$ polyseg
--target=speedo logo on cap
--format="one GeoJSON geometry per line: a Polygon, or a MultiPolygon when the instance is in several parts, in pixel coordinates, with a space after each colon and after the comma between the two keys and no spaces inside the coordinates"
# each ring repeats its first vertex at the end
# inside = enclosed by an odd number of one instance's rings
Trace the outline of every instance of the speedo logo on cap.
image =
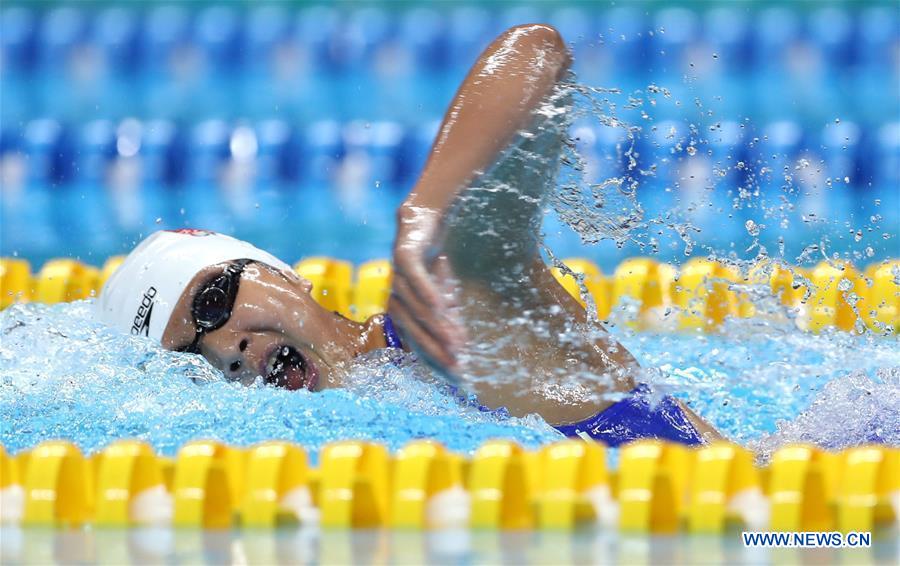
{"type": "Polygon", "coordinates": [[[154,304],[153,300],[157,294],[157,289],[152,285],[144,294],[133,321],[131,329],[131,334],[149,336],[149,331],[151,316],[154,304]]]}

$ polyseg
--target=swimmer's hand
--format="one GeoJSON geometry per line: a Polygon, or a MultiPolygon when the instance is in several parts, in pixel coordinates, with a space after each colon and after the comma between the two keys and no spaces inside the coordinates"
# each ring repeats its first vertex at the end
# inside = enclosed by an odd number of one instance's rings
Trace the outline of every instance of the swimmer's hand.
{"type": "Polygon", "coordinates": [[[439,209],[417,205],[408,200],[398,209],[398,227],[393,256],[393,266],[394,270],[389,312],[405,337],[415,343],[420,354],[428,361],[451,373],[458,371],[458,356],[465,341],[465,330],[453,312],[453,299],[451,294],[446,292],[447,286],[454,277],[446,257],[433,255],[440,237],[444,213],[439,209]]]}

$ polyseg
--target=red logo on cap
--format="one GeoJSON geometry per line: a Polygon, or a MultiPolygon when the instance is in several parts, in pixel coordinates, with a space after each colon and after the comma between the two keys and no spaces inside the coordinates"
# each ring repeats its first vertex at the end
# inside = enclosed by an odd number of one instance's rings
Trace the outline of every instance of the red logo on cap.
{"type": "Polygon", "coordinates": [[[165,230],[169,232],[199,237],[204,236],[214,235],[215,233],[210,231],[198,229],[184,228],[183,229],[165,230]]]}

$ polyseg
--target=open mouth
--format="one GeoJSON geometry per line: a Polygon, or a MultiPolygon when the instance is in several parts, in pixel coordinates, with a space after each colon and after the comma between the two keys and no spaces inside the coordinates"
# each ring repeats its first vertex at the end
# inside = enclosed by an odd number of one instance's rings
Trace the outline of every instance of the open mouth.
{"type": "Polygon", "coordinates": [[[291,390],[306,388],[313,391],[317,380],[317,373],[314,366],[301,354],[297,348],[287,345],[281,345],[270,354],[265,370],[265,383],[291,390]]]}

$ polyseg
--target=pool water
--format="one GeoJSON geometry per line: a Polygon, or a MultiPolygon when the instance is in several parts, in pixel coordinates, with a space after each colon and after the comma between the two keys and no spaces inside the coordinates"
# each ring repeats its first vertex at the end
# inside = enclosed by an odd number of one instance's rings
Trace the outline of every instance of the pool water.
{"type": "MultiPolygon", "coordinates": [[[[0,155],[4,183],[0,213],[0,253],[40,262],[63,255],[99,265],[157,229],[191,227],[223,231],[251,241],[290,262],[313,254],[359,262],[390,255],[395,211],[427,156],[440,114],[474,55],[505,25],[549,17],[572,42],[578,83],[569,84],[574,103],[565,119],[566,150],[542,230],[549,257],[586,256],[608,271],[626,257],[640,255],[675,264],[692,257],[712,257],[743,269],[760,258],[803,267],[830,258],[862,265],[897,256],[899,124],[895,58],[896,16],[888,7],[824,9],[801,15],[778,5],[756,11],[616,8],[562,15],[538,2],[532,10],[489,13],[480,28],[468,8],[445,30],[429,11],[400,9],[400,42],[392,41],[393,20],[386,11],[318,6],[291,13],[285,41],[266,35],[285,18],[248,6],[246,23],[233,7],[200,7],[195,18],[186,8],[156,7],[115,12],[15,6],[1,15],[14,31],[4,45],[9,61],[0,155]],[[399,76],[380,74],[376,55],[409,54],[409,68],[399,76]],[[105,31],[120,29],[140,47],[134,54],[102,39],[105,31]],[[833,32],[829,22],[859,21],[860,42],[833,32]],[[280,70],[283,53],[310,61],[280,70]],[[736,43],[719,33],[730,26],[741,33],[736,43]],[[447,50],[441,64],[432,65],[429,53],[447,50]],[[260,29],[269,40],[252,43],[260,29]]],[[[313,453],[330,440],[364,437],[395,448],[414,438],[435,438],[456,451],[470,452],[488,438],[506,437],[532,447],[560,437],[538,417],[515,419],[462,402],[416,361],[379,352],[356,362],[350,389],[313,394],[226,383],[205,361],[102,328],[92,320],[89,301],[70,304],[13,306],[0,313],[0,443],[15,453],[50,438],[67,438],[91,452],[118,438],[142,438],[169,456],[188,440],[208,437],[243,446],[267,439],[295,440],[313,453]]],[[[779,316],[732,321],[715,334],[635,332],[614,312],[610,328],[647,369],[641,378],[682,399],[730,438],[766,454],[787,442],[806,441],[835,448],[873,441],[900,444],[900,358],[896,338],[833,332],[806,334],[779,316]]]]}
{"type": "Polygon", "coordinates": [[[460,406],[453,397],[413,378],[413,369],[376,359],[365,362],[360,370],[377,374],[379,386],[365,391],[330,390],[319,393],[295,392],[264,386],[247,387],[222,380],[221,374],[199,356],[169,352],[147,340],[120,334],[94,323],[88,301],[70,304],[17,306],[3,311],[2,381],[2,417],[4,425],[0,442],[10,451],[28,448],[47,438],[68,438],[89,452],[103,447],[116,438],[144,438],[163,454],[173,455],[187,441],[202,438],[217,439],[240,446],[273,439],[294,440],[314,454],[325,443],[339,439],[366,438],[397,448],[413,438],[438,438],[455,450],[470,451],[491,437],[509,437],[531,446],[558,438],[558,434],[537,419],[508,419],[460,406]]]}
{"type": "Polygon", "coordinates": [[[105,564],[114,563],[171,563],[216,564],[242,562],[253,564],[314,564],[387,563],[410,564],[542,564],[571,565],[619,563],[633,565],[678,564],[748,564],[791,563],[896,564],[897,550],[895,540],[874,538],[871,548],[745,548],[738,537],[678,537],[588,530],[570,532],[544,531],[489,531],[339,530],[279,529],[201,530],[154,528],[64,530],[31,528],[26,530],[6,527],[0,530],[4,542],[3,555],[13,562],[42,564],[53,563],[105,564]]]}
{"type": "MultiPolygon", "coordinates": [[[[91,453],[120,438],[141,438],[163,454],[172,455],[187,441],[208,437],[241,447],[272,438],[301,443],[314,457],[324,443],[341,439],[371,439],[395,449],[415,438],[435,438],[456,452],[471,453],[488,438],[508,438],[530,447],[560,439],[559,434],[536,415],[520,419],[482,411],[451,394],[426,368],[410,359],[396,360],[397,352],[379,351],[359,360],[352,370],[349,389],[311,393],[229,383],[201,357],[165,351],[145,339],[118,334],[92,321],[90,300],[67,304],[13,306],[0,313],[0,419],[0,443],[13,453],[48,439],[67,438],[91,453]]],[[[782,323],[743,320],[731,322],[718,334],[632,333],[621,323],[611,329],[649,370],[646,377],[660,389],[676,394],[729,438],[758,450],[762,457],[785,443],[801,441],[837,448],[873,441],[900,444],[900,353],[893,338],[838,333],[808,334],[782,323]]]]}

